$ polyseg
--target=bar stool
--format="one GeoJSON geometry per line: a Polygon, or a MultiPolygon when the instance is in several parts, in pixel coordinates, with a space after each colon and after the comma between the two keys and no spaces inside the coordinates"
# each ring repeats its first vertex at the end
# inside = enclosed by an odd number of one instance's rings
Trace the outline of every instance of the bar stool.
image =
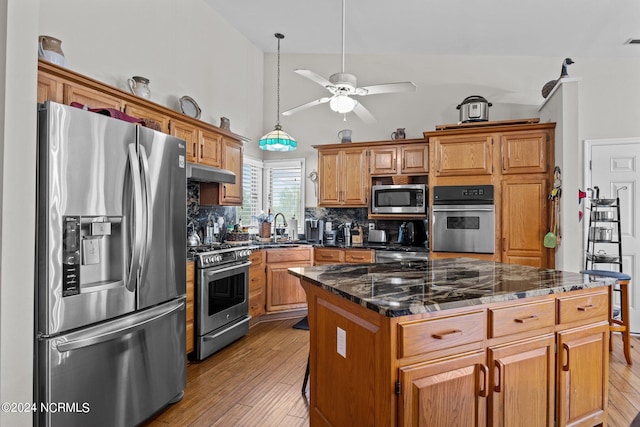
{"type": "Polygon", "coordinates": [[[629,308],[629,295],[628,288],[631,276],[625,273],[605,270],[582,270],[581,273],[591,275],[608,277],[616,279],[616,284],[620,288],[611,287],[609,292],[609,314],[610,332],[622,332],[624,354],[628,365],[632,365],[630,345],[629,308]],[[612,312],[613,296],[612,291],[619,291],[621,296],[620,319],[614,319],[612,312]]]}

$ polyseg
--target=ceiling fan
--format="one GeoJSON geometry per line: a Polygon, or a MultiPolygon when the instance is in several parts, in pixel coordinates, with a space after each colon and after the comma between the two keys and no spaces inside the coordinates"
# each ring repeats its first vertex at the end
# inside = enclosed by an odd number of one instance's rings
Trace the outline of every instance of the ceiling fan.
{"type": "Polygon", "coordinates": [[[333,95],[314,100],[283,112],[283,115],[288,116],[308,108],[318,105],[328,103],[333,111],[341,114],[354,113],[366,123],[373,123],[377,120],[363,105],[351,96],[363,96],[387,93],[413,92],[417,89],[413,82],[402,82],[382,84],[361,87],[357,87],[357,80],[354,75],[345,73],[345,0],[342,0],[342,71],[331,75],[328,80],[312,71],[303,69],[296,69],[295,72],[326,88],[333,95]]]}

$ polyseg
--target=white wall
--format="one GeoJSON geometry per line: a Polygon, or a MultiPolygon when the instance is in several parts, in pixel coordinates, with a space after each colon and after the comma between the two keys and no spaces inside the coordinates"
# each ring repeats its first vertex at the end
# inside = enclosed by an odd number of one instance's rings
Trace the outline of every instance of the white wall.
{"type": "Polygon", "coordinates": [[[579,216],[581,205],[577,203],[578,192],[583,182],[583,150],[580,135],[580,79],[570,78],[562,81],[545,101],[540,110],[540,117],[542,122],[556,122],[555,137],[555,165],[560,167],[561,173],[560,222],[561,243],[556,247],[555,267],[561,270],[577,272],[584,268],[583,237],[583,225],[585,220],[580,221],[579,216]]]}
{"type": "MultiPolygon", "coordinates": [[[[116,0],[102,2],[69,0],[40,1],[39,32],[61,39],[68,68],[129,92],[127,79],[136,74],[150,79],[151,100],[165,106],[179,111],[178,99],[185,94],[194,98],[202,110],[201,120],[219,126],[221,116],[230,118],[232,132],[254,139],[261,135],[263,114],[262,110],[263,54],[201,0],[138,0],[134,1],[116,0]]],[[[246,144],[246,152],[259,154],[256,144],[246,144]]]]}
{"type": "MultiPolygon", "coordinates": [[[[2,0],[0,6],[0,220],[0,402],[32,402],[33,331],[35,211],[36,116],[36,53],[34,42],[37,38],[37,0],[2,0]]],[[[32,414],[26,412],[16,413],[0,411],[0,426],[29,426],[32,422],[32,414]]]]}

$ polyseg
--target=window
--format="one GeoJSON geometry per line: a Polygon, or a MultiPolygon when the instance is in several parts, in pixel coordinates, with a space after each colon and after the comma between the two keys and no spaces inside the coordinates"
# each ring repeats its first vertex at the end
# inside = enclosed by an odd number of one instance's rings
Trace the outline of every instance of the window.
{"type": "MultiPolygon", "coordinates": [[[[242,225],[257,229],[258,223],[256,218],[261,211],[268,212],[270,208],[272,214],[282,212],[287,220],[294,216],[299,219],[304,218],[304,189],[305,159],[279,160],[267,160],[263,162],[255,159],[245,157],[243,167],[243,202],[242,207],[238,207],[236,213],[237,221],[242,225]]],[[[304,222],[298,220],[298,232],[302,234],[304,222]]]]}
{"type": "MultiPolygon", "coordinates": [[[[304,183],[303,179],[305,171],[305,164],[304,159],[294,159],[292,160],[268,160],[264,162],[265,178],[265,204],[270,207],[273,214],[282,212],[287,220],[294,216],[299,219],[304,218],[304,183]]],[[[298,220],[298,232],[301,233],[301,227],[303,221],[298,220]]]]}
{"type": "Polygon", "coordinates": [[[258,225],[256,217],[262,209],[262,186],[263,164],[261,161],[245,157],[243,160],[243,175],[242,190],[243,202],[242,206],[237,208],[236,214],[238,223],[242,225],[257,229],[258,225]]]}

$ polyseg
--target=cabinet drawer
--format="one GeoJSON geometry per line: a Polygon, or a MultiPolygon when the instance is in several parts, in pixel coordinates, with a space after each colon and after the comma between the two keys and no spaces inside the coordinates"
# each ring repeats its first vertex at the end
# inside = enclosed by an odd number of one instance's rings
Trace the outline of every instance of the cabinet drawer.
{"type": "Polygon", "coordinates": [[[345,263],[369,263],[373,262],[373,251],[369,250],[347,249],[345,252],[345,263]]]}
{"type": "Polygon", "coordinates": [[[558,298],[558,324],[564,324],[583,321],[593,322],[601,320],[608,320],[608,292],[602,292],[600,293],[591,293],[572,297],[558,298]]]}
{"type": "Polygon", "coordinates": [[[499,337],[511,334],[538,329],[540,328],[554,326],[555,322],[555,300],[549,300],[541,302],[492,309],[489,311],[490,321],[490,331],[491,337],[499,337]]]}
{"type": "Polygon", "coordinates": [[[314,248],[314,259],[316,262],[325,263],[333,262],[334,263],[340,263],[344,261],[343,256],[343,251],[339,249],[334,249],[314,248]]]}
{"type": "Polygon", "coordinates": [[[290,262],[307,261],[311,261],[311,251],[308,249],[288,249],[274,249],[267,250],[266,259],[267,263],[290,262]]]}
{"type": "Polygon", "coordinates": [[[424,320],[408,323],[399,324],[398,339],[398,357],[401,358],[454,347],[484,340],[486,333],[486,319],[484,311],[429,320],[424,320]]]}

